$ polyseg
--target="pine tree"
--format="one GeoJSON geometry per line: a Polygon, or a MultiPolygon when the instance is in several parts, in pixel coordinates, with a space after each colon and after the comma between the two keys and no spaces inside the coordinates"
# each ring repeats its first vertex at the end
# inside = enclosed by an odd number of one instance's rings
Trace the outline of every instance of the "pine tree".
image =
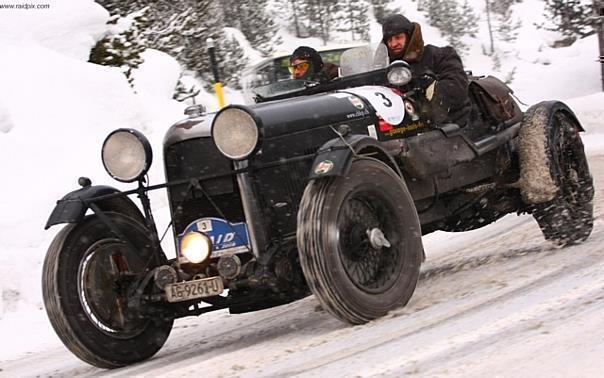
{"type": "Polygon", "coordinates": [[[517,31],[521,25],[521,20],[514,20],[512,15],[513,13],[511,7],[515,2],[515,0],[489,0],[489,7],[492,12],[495,26],[494,28],[500,39],[506,42],[514,42],[517,37],[517,31]]]}
{"type": "Polygon", "coordinates": [[[511,5],[517,0],[490,0],[489,6],[491,11],[496,14],[503,15],[508,12],[511,7],[511,5]]]}
{"type": "MultiPolygon", "coordinates": [[[[110,35],[97,42],[90,53],[89,62],[108,66],[119,67],[127,78],[131,86],[133,85],[131,75],[133,70],[139,67],[143,60],[140,55],[147,48],[141,41],[141,35],[144,29],[148,27],[149,21],[145,16],[145,12],[140,12],[140,15],[135,16],[129,28],[118,34],[110,35]]],[[[110,24],[115,24],[119,17],[114,15],[108,22],[110,24]]]]}
{"type": "Polygon", "coordinates": [[[462,6],[460,11],[461,21],[462,24],[465,25],[465,33],[472,37],[476,37],[476,33],[478,32],[478,22],[479,18],[477,14],[473,12],[473,8],[469,4],[467,0],[464,0],[464,4],[462,6]]]}
{"type": "Polygon", "coordinates": [[[425,7],[430,25],[439,28],[442,34],[453,47],[462,55],[468,48],[462,39],[466,35],[473,35],[477,29],[477,22],[478,18],[466,2],[461,9],[455,0],[430,0],[425,7]]]}
{"type": "Polygon", "coordinates": [[[304,32],[300,12],[299,0],[269,0],[269,5],[275,16],[285,22],[291,32],[298,38],[308,37],[304,32]]]}
{"type": "MultiPolygon", "coordinates": [[[[396,13],[397,11],[392,4],[392,0],[370,0],[371,5],[373,8],[373,12],[376,19],[378,23],[382,24],[386,17],[396,13]]],[[[419,7],[419,2],[418,5],[419,7]]]]}
{"type": "Polygon", "coordinates": [[[504,13],[500,15],[498,27],[496,29],[500,39],[506,42],[515,42],[518,34],[518,30],[522,24],[519,19],[514,20],[512,16],[512,11],[509,7],[504,13]]]}
{"type": "Polygon", "coordinates": [[[565,36],[571,39],[582,38],[594,33],[597,27],[596,20],[593,16],[593,10],[591,6],[584,4],[579,0],[545,0],[545,16],[552,21],[555,27],[548,27],[541,25],[545,30],[559,31],[565,36]]]}
{"type": "Polygon", "coordinates": [[[274,51],[274,46],[281,42],[280,37],[277,36],[277,26],[272,17],[267,13],[268,0],[258,0],[254,1],[248,0],[222,0],[222,10],[225,22],[225,25],[237,28],[241,31],[253,47],[261,52],[262,54],[267,55],[274,51]]]}
{"type": "Polygon", "coordinates": [[[141,10],[152,2],[149,0],[94,0],[99,4],[109,11],[111,16],[118,15],[124,17],[132,13],[141,10]]]}
{"type": "Polygon", "coordinates": [[[369,41],[369,21],[367,17],[367,13],[370,5],[368,1],[364,0],[347,0],[341,7],[338,26],[337,30],[341,32],[350,32],[350,40],[354,41],[359,40],[369,41]]]}
{"type": "Polygon", "coordinates": [[[335,23],[338,14],[341,7],[337,0],[300,0],[295,3],[297,18],[300,23],[300,29],[306,30],[309,36],[320,37],[325,45],[330,38],[330,35],[332,31],[332,27],[335,23]]]}
{"type": "Polygon", "coordinates": [[[211,82],[213,78],[207,47],[207,38],[213,38],[216,45],[215,52],[222,81],[239,89],[239,76],[241,71],[247,63],[242,50],[238,43],[226,35],[223,29],[223,14],[219,3],[209,0],[182,0],[175,2],[165,0],[162,5],[152,8],[154,24],[152,29],[148,30],[145,36],[149,46],[165,52],[174,57],[188,70],[194,73],[207,82],[211,82]]]}
{"type": "Polygon", "coordinates": [[[180,102],[184,102],[189,99],[193,99],[192,103],[195,103],[194,99],[201,91],[194,85],[188,85],[184,83],[182,79],[182,74],[177,83],[173,97],[176,100],[180,102]]]}

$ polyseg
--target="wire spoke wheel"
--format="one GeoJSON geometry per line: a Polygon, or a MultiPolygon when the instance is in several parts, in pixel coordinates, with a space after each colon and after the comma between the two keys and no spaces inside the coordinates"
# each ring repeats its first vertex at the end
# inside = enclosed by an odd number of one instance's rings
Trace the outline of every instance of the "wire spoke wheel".
{"type": "Polygon", "coordinates": [[[405,305],[411,297],[418,279],[422,252],[421,231],[417,214],[412,198],[402,178],[383,163],[374,159],[365,158],[354,160],[346,177],[335,177],[312,181],[305,190],[298,214],[298,231],[297,238],[301,264],[309,287],[325,309],[340,320],[354,324],[361,324],[384,315],[390,310],[405,305]]]}
{"type": "Polygon", "coordinates": [[[82,304],[90,320],[100,330],[118,338],[128,338],[138,334],[144,330],[149,320],[137,315],[136,309],[128,309],[128,291],[136,281],[145,271],[145,262],[122,242],[114,239],[103,239],[92,245],[86,253],[78,272],[78,290],[82,304]]]}
{"type": "Polygon", "coordinates": [[[153,356],[164,344],[172,328],[173,318],[149,317],[137,302],[128,300],[141,281],[154,266],[154,257],[148,230],[138,222],[126,216],[115,213],[106,213],[106,217],[124,234],[134,248],[129,248],[123,240],[119,240],[97,215],[90,215],[77,224],[71,224],[63,228],[51,243],[43,267],[43,297],[49,319],[58,336],[72,353],[87,363],[104,368],[115,368],[141,361],[153,356]]]}
{"type": "Polygon", "coordinates": [[[399,250],[398,235],[393,225],[395,220],[394,216],[380,197],[370,192],[352,194],[345,202],[338,218],[338,232],[340,240],[339,248],[343,266],[352,282],[362,290],[375,293],[386,290],[396,280],[395,267],[399,266],[399,259],[403,257],[404,251],[399,250]],[[389,242],[393,243],[394,247],[375,246],[371,239],[371,230],[379,230],[389,242]]]}

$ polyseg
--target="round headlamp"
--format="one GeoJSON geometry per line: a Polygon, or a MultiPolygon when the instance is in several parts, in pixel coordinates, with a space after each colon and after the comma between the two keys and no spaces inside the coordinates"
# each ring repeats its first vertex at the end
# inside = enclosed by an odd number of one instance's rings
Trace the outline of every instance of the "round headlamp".
{"type": "Polygon", "coordinates": [[[259,137],[259,132],[257,124],[251,115],[243,109],[234,107],[229,107],[219,112],[214,119],[212,127],[212,136],[216,146],[222,154],[230,159],[239,160],[247,158],[255,149],[257,145],[259,137]]]}
{"type": "Polygon", "coordinates": [[[181,253],[183,257],[191,263],[198,264],[205,262],[210,256],[212,249],[212,240],[206,235],[197,231],[193,231],[186,234],[181,240],[181,253]]]}
{"type": "Polygon", "coordinates": [[[412,78],[411,70],[409,66],[406,62],[402,61],[394,61],[389,67],[387,73],[387,78],[389,83],[393,85],[400,86],[404,85],[410,82],[412,78]]]}
{"type": "Polygon", "coordinates": [[[151,165],[152,159],[152,151],[149,142],[143,134],[133,129],[119,129],[110,133],[103,143],[102,152],[102,162],[107,172],[115,179],[122,182],[132,182],[144,176],[147,172],[151,165]]]}

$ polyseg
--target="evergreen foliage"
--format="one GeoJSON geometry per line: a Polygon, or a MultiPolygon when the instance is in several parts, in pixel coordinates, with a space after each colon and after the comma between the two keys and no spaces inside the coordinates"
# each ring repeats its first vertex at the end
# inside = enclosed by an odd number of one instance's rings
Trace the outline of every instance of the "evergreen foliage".
{"type": "Polygon", "coordinates": [[[98,4],[102,5],[105,9],[109,11],[112,16],[116,15],[124,17],[134,12],[142,9],[146,6],[150,4],[150,0],[95,0],[98,4]]]}
{"type": "Polygon", "coordinates": [[[336,0],[287,0],[287,1],[275,4],[280,14],[284,16],[285,20],[292,22],[295,35],[300,38],[313,37],[321,38],[325,45],[331,37],[331,33],[337,28],[338,21],[341,16],[340,10],[344,7],[336,0]]]}
{"type": "Polygon", "coordinates": [[[425,7],[430,25],[439,28],[442,34],[457,51],[462,54],[467,50],[467,46],[462,39],[465,35],[474,36],[477,30],[477,24],[478,18],[467,3],[460,7],[456,0],[429,0],[425,7]]]}
{"type": "MultiPolygon", "coordinates": [[[[104,3],[117,14],[128,14],[144,9],[146,27],[129,40],[130,44],[159,50],[169,54],[179,61],[185,68],[207,82],[211,82],[213,78],[206,39],[210,37],[214,39],[216,46],[215,52],[218,63],[221,81],[238,88],[240,73],[247,63],[241,48],[235,40],[226,35],[223,29],[224,25],[223,10],[218,1],[206,0],[98,0],[100,4],[104,3]]],[[[132,56],[133,62],[128,64],[131,69],[138,66],[136,56],[132,56]]],[[[124,47],[118,44],[111,49],[118,50],[124,47]]],[[[113,63],[106,60],[106,64],[114,65],[117,60],[113,63]]],[[[131,55],[124,51],[124,58],[131,55]]],[[[97,50],[94,55],[100,55],[97,50]]]]}
{"type": "MultiPolygon", "coordinates": [[[[491,37],[495,34],[498,36],[498,39],[506,42],[513,42],[517,39],[518,30],[521,25],[521,20],[513,20],[511,7],[517,0],[485,0],[487,5],[486,10],[488,14],[489,20],[488,26],[491,37]]],[[[492,38],[490,52],[494,55],[495,45],[494,38],[492,38]]]]}
{"type": "Polygon", "coordinates": [[[492,12],[497,14],[502,15],[506,14],[510,9],[512,4],[513,4],[517,1],[515,0],[489,0],[489,7],[492,12]]]}
{"type": "Polygon", "coordinates": [[[461,7],[460,14],[461,19],[460,20],[463,25],[465,25],[465,34],[475,38],[478,31],[478,23],[479,19],[478,14],[474,13],[473,9],[469,4],[467,0],[463,0],[465,1],[461,7]]]}
{"type": "MultiPolygon", "coordinates": [[[[141,42],[141,36],[143,32],[150,24],[143,12],[134,17],[129,28],[120,33],[116,34],[110,35],[97,42],[90,53],[89,62],[108,66],[119,67],[125,75],[132,87],[132,70],[137,68],[143,61],[140,55],[146,48],[141,42]]],[[[119,17],[114,15],[107,23],[115,24],[119,17]]]]}
{"type": "MultiPolygon", "coordinates": [[[[394,8],[392,4],[392,0],[370,0],[371,5],[373,8],[373,12],[376,19],[378,23],[382,24],[385,18],[393,14],[397,13],[398,10],[394,8]]],[[[419,1],[418,4],[419,7],[419,1]]]]}
{"type": "Polygon", "coordinates": [[[369,41],[369,20],[367,14],[369,10],[370,4],[367,0],[347,0],[341,7],[339,21],[337,30],[341,32],[350,32],[350,41],[356,41],[358,40],[369,41]]]}
{"type": "Polygon", "coordinates": [[[300,2],[301,12],[304,18],[306,28],[310,36],[320,37],[325,45],[330,38],[330,33],[341,8],[341,6],[337,0],[306,0],[300,2]]]}
{"type": "Polygon", "coordinates": [[[585,37],[594,33],[597,27],[596,20],[593,16],[594,15],[592,6],[583,3],[579,0],[545,0],[545,16],[552,21],[555,27],[550,27],[540,26],[548,30],[559,31],[565,36],[572,39],[581,38],[585,37]]]}
{"type": "Polygon", "coordinates": [[[224,25],[239,29],[254,48],[263,54],[268,55],[274,51],[274,46],[281,42],[280,37],[277,36],[277,26],[273,18],[268,12],[267,8],[268,4],[268,0],[258,0],[254,1],[248,0],[221,0],[224,25]]]}
{"type": "Polygon", "coordinates": [[[512,16],[512,12],[511,8],[509,8],[502,13],[499,17],[499,22],[496,28],[496,30],[501,40],[508,42],[512,42],[516,41],[517,37],[518,31],[522,24],[518,19],[514,20],[512,16]]]}
{"type": "Polygon", "coordinates": [[[298,38],[308,37],[307,33],[303,30],[303,26],[300,18],[299,1],[295,0],[269,0],[269,5],[273,11],[273,15],[284,21],[285,21],[287,29],[298,38]]]}
{"type": "Polygon", "coordinates": [[[194,85],[188,85],[184,83],[182,79],[182,74],[177,83],[173,97],[176,100],[180,102],[184,102],[189,99],[193,99],[194,104],[194,99],[201,91],[194,85]]]}

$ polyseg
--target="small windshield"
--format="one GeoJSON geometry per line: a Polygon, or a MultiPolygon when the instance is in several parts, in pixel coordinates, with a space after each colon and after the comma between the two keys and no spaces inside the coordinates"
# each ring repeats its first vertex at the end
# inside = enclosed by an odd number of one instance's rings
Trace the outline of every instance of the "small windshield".
{"type": "Polygon", "coordinates": [[[289,93],[301,90],[306,88],[307,83],[303,80],[292,80],[288,80],[277,82],[271,84],[258,87],[253,89],[253,92],[263,98],[267,98],[275,96],[282,94],[289,93]]]}
{"type": "Polygon", "coordinates": [[[382,43],[354,48],[346,51],[342,55],[340,61],[340,73],[342,77],[367,72],[387,67],[389,61],[386,46],[382,43]]]}
{"type": "MultiPolygon", "coordinates": [[[[387,67],[389,61],[386,46],[382,43],[353,48],[345,51],[341,54],[339,66],[340,77],[344,77],[364,73],[387,67]]],[[[314,85],[319,84],[300,80],[295,80],[291,79],[273,83],[268,85],[258,87],[253,89],[253,92],[263,98],[268,98],[279,95],[296,92],[304,89],[310,85],[314,85]]]]}

